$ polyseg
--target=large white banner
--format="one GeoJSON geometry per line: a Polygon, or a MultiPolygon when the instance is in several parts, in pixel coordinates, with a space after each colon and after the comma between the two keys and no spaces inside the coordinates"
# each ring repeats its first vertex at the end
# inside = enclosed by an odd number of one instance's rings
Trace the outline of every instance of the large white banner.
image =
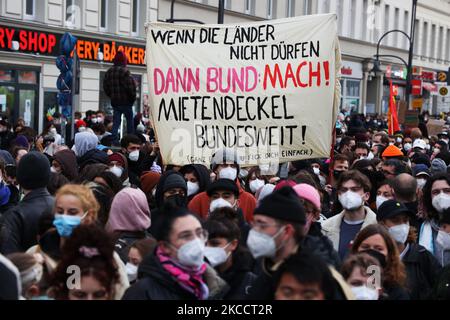
{"type": "Polygon", "coordinates": [[[151,114],[164,163],[180,165],[195,163],[209,164],[212,154],[223,147],[236,149],[243,165],[264,164],[330,156],[332,137],[340,96],[339,74],[340,70],[340,54],[337,33],[336,14],[327,14],[232,25],[177,25],[165,23],[151,23],[147,25],[147,42],[146,53],[151,114]]]}

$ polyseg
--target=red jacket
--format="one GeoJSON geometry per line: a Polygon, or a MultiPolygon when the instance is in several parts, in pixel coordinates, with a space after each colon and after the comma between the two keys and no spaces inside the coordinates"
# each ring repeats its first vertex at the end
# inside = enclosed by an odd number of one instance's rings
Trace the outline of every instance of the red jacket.
{"type": "MultiPolygon", "coordinates": [[[[256,207],[256,200],[254,196],[250,193],[241,188],[240,182],[235,182],[239,189],[239,201],[238,199],[239,207],[243,210],[244,217],[247,222],[251,222],[253,219],[253,213],[256,207]]],[[[210,204],[210,199],[206,192],[201,192],[194,197],[188,204],[188,209],[194,213],[198,214],[200,216],[204,219],[206,219],[208,215],[210,204]]]]}

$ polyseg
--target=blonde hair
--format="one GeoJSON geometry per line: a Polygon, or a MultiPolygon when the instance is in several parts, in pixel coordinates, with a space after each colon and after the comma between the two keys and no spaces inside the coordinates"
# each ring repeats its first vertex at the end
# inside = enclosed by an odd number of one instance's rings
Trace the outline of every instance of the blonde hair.
{"type": "Polygon", "coordinates": [[[78,198],[80,201],[84,212],[88,212],[86,218],[90,218],[86,220],[94,221],[97,220],[98,210],[99,212],[100,207],[95,197],[93,191],[89,187],[85,185],[73,184],[66,184],[57,191],[55,197],[55,205],[58,198],[65,195],[70,195],[78,198]]]}

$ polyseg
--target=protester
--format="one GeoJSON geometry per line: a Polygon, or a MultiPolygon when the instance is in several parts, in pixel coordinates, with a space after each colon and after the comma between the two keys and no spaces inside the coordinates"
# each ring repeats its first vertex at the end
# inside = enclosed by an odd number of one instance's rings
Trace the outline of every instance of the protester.
{"type": "Polygon", "coordinates": [[[400,254],[400,258],[405,265],[407,276],[407,286],[411,299],[417,300],[420,299],[427,299],[431,298],[431,290],[435,285],[436,279],[440,271],[440,265],[433,255],[424,248],[416,243],[416,231],[411,225],[410,221],[411,214],[409,209],[403,204],[395,200],[388,200],[380,206],[377,215],[377,219],[379,223],[387,227],[389,232],[396,243],[400,254]]]}
{"type": "Polygon", "coordinates": [[[105,227],[108,232],[110,232],[115,240],[115,250],[126,264],[129,248],[135,241],[149,237],[146,231],[150,226],[151,222],[150,215],[150,210],[144,193],[140,189],[126,188],[116,194],[112,203],[108,221],[105,227]]]}
{"type": "Polygon", "coordinates": [[[204,261],[205,242],[207,241],[207,233],[202,227],[200,222],[196,216],[190,213],[184,208],[179,208],[164,217],[155,236],[159,243],[154,254],[148,255],[141,264],[139,269],[140,279],[127,290],[123,298],[125,300],[194,300],[217,299],[223,298],[228,290],[227,284],[217,274],[215,270],[204,261]]]}
{"type": "Polygon", "coordinates": [[[138,268],[141,263],[146,256],[153,253],[156,248],[157,243],[154,238],[146,238],[135,241],[131,244],[129,248],[128,253],[126,267],[127,274],[130,284],[134,283],[138,278],[138,268]]]}
{"type": "Polygon", "coordinates": [[[227,282],[230,288],[224,298],[226,300],[240,300],[246,298],[248,291],[256,277],[252,272],[254,261],[249,251],[243,246],[239,228],[237,224],[225,214],[215,212],[215,214],[210,216],[203,227],[208,231],[208,238],[207,245],[205,249],[205,256],[209,264],[216,269],[220,277],[227,282]]]}
{"type": "MultiPolygon", "coordinates": [[[[239,190],[239,206],[242,210],[246,221],[250,223],[253,219],[253,212],[256,206],[256,199],[251,193],[244,191],[238,179],[238,173],[240,170],[239,161],[236,151],[229,149],[219,149],[213,156],[211,163],[211,168],[217,179],[228,179],[234,181],[239,190]]],[[[210,200],[206,192],[201,192],[194,197],[189,203],[189,210],[197,214],[203,218],[207,217],[210,206],[210,200]]]]}
{"type": "Polygon", "coordinates": [[[357,253],[349,255],[342,265],[341,272],[342,275],[351,288],[356,300],[379,300],[383,295],[383,289],[381,285],[383,281],[383,271],[379,262],[378,259],[366,253],[357,253]],[[370,280],[375,272],[378,272],[375,281],[370,280]],[[378,279],[379,283],[376,283],[378,279]]]}
{"type": "Polygon", "coordinates": [[[358,171],[352,170],[341,174],[336,186],[338,193],[338,198],[344,209],[341,213],[328,219],[322,223],[322,229],[324,233],[331,241],[335,250],[338,251],[341,260],[344,260],[349,250],[350,245],[359,231],[370,224],[376,223],[376,215],[369,207],[365,206],[365,202],[369,199],[369,193],[371,189],[371,185],[367,177],[358,171]]]}
{"type": "Polygon", "coordinates": [[[121,122],[122,113],[125,116],[127,125],[127,133],[131,135],[134,131],[133,124],[133,114],[132,107],[136,99],[136,84],[130,72],[127,68],[127,57],[123,51],[118,51],[113,60],[114,66],[109,69],[105,75],[103,83],[103,88],[106,94],[111,100],[111,104],[113,108],[113,123],[112,134],[115,138],[117,142],[119,141],[118,132],[121,122]]]}
{"type": "Polygon", "coordinates": [[[156,187],[161,177],[161,174],[156,172],[150,171],[143,173],[140,179],[141,187],[142,191],[145,193],[150,209],[155,209],[156,207],[155,197],[156,191],[156,187]]]}
{"type": "Polygon", "coordinates": [[[54,201],[46,188],[49,181],[50,173],[50,164],[47,158],[39,152],[30,152],[22,158],[17,168],[17,179],[23,191],[24,196],[17,206],[11,208],[4,213],[5,236],[5,240],[2,246],[2,253],[7,254],[17,252],[23,252],[37,243],[37,228],[38,222],[42,215],[51,213],[53,209],[54,201]]]}
{"type": "Polygon", "coordinates": [[[56,152],[53,156],[52,166],[51,171],[56,173],[60,173],[66,177],[69,181],[73,181],[77,178],[78,174],[78,170],[77,159],[75,153],[71,150],[63,150],[56,152]]]}
{"type": "Polygon", "coordinates": [[[77,156],[77,161],[80,172],[85,167],[90,164],[98,164],[96,163],[107,164],[108,162],[108,157],[106,153],[97,149],[98,141],[97,137],[93,133],[87,131],[75,134],[75,153],[77,156]]]}
{"type": "Polygon", "coordinates": [[[202,192],[206,191],[207,188],[210,182],[210,179],[208,169],[204,165],[196,164],[191,165],[186,165],[181,168],[179,172],[183,175],[186,181],[187,185],[187,191],[188,201],[192,200],[196,195],[202,192]]]}
{"type": "Polygon", "coordinates": [[[337,289],[336,284],[332,275],[326,264],[320,259],[313,255],[306,253],[300,253],[300,254],[289,257],[282,265],[274,277],[275,286],[274,299],[277,300],[335,300],[334,294],[337,289]]]}
{"type": "Polygon", "coordinates": [[[119,282],[119,274],[113,258],[114,246],[112,241],[104,231],[94,225],[87,225],[78,227],[74,230],[73,234],[64,245],[62,251],[62,259],[54,273],[52,281],[51,295],[57,300],[113,300],[116,293],[116,287],[119,282]],[[67,272],[73,265],[78,266],[80,273],[79,287],[75,286],[68,286],[70,279],[71,273],[67,272]]]}
{"type": "Polygon", "coordinates": [[[354,254],[358,252],[365,252],[375,257],[379,260],[380,264],[383,269],[383,281],[382,285],[383,291],[386,295],[386,300],[409,300],[410,298],[405,286],[406,276],[405,267],[400,258],[398,249],[394,240],[388,231],[384,226],[377,224],[372,224],[364,228],[359,232],[352,245],[351,252],[354,254]]]}

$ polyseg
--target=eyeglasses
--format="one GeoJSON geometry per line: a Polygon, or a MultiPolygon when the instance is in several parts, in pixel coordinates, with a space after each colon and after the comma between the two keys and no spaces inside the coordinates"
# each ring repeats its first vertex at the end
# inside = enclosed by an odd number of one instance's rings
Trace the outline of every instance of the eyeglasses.
{"type": "Polygon", "coordinates": [[[194,240],[195,238],[199,238],[200,240],[205,241],[208,239],[208,234],[207,230],[203,229],[198,229],[194,232],[189,231],[185,231],[178,235],[177,240],[182,240],[180,241],[188,242],[194,240]]]}
{"type": "Polygon", "coordinates": [[[275,227],[279,227],[279,224],[276,223],[272,224],[261,222],[259,222],[255,221],[251,223],[252,228],[253,228],[258,231],[262,231],[268,229],[266,228],[275,227]]]}

